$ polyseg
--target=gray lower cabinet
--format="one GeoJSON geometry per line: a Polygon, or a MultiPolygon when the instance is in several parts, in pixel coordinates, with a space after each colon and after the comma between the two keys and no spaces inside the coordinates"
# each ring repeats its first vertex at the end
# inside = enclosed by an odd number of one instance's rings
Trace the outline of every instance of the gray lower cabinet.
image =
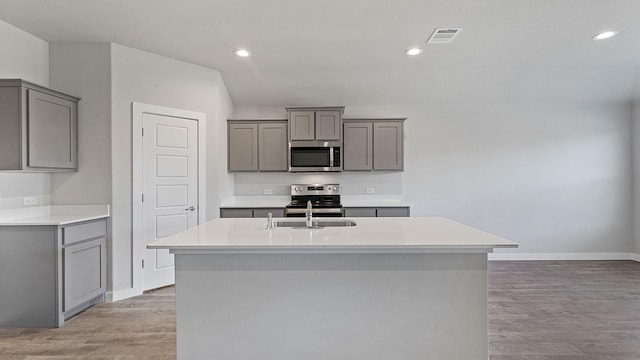
{"type": "Polygon", "coordinates": [[[345,210],[345,217],[410,217],[410,207],[347,207],[343,210],[345,210]]]}
{"type": "Polygon", "coordinates": [[[274,218],[284,217],[284,208],[220,208],[220,218],[266,218],[270,212],[274,218]]]}
{"type": "Polygon", "coordinates": [[[228,120],[228,172],[284,171],[288,170],[288,160],[287,152],[288,148],[287,137],[287,124],[286,120],[268,120],[260,121],[238,120],[228,120]]]}
{"type": "Polygon", "coordinates": [[[403,118],[396,119],[344,119],[344,148],[343,155],[344,159],[343,170],[348,171],[402,171],[404,167],[404,151],[403,118]]]}
{"type": "Polygon", "coordinates": [[[77,105],[80,99],[17,79],[0,80],[0,170],[16,170],[45,172],[68,171],[73,171],[77,169],[77,105]]]}
{"type": "Polygon", "coordinates": [[[38,225],[0,226],[0,295],[0,327],[60,327],[70,317],[92,305],[103,301],[106,290],[106,218],[87,222],[58,226],[38,225]]]}
{"type": "Polygon", "coordinates": [[[96,221],[63,228],[64,290],[64,311],[68,312],[106,293],[106,221],[96,221]]]}

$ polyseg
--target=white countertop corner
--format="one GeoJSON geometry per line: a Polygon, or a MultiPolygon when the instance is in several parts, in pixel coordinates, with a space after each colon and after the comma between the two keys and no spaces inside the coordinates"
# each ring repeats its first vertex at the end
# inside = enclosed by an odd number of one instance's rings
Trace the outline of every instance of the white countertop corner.
{"type": "Polygon", "coordinates": [[[0,226],[23,225],[52,225],[57,226],[110,217],[110,205],[47,205],[45,206],[40,206],[12,209],[0,210],[0,226]]]}

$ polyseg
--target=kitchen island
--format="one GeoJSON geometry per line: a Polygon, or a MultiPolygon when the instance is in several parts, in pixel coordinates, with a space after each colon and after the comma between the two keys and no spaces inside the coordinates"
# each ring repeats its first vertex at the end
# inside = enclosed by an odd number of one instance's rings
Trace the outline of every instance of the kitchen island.
{"type": "MultiPolygon", "coordinates": [[[[178,359],[305,359],[309,360],[340,359],[361,360],[394,359],[488,359],[487,322],[487,254],[497,247],[517,247],[516,243],[444,218],[415,218],[357,218],[355,226],[308,228],[278,227],[265,230],[265,219],[217,219],[150,244],[149,248],[168,249],[175,254],[176,274],[177,348],[178,359]]],[[[282,225],[285,219],[275,219],[282,225]]]]}

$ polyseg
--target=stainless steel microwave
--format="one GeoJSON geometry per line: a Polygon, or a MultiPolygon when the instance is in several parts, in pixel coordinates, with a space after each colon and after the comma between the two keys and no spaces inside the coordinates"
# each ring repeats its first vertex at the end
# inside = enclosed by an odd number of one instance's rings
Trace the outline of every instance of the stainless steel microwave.
{"type": "Polygon", "coordinates": [[[298,141],[289,144],[289,171],[294,172],[337,172],[342,171],[341,154],[341,147],[339,142],[298,141]]]}

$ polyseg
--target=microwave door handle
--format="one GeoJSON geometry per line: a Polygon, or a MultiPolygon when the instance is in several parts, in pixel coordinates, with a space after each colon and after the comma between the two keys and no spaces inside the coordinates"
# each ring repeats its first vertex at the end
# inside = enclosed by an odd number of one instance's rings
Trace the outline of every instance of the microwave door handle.
{"type": "Polygon", "coordinates": [[[330,147],[329,150],[330,157],[329,162],[329,167],[332,167],[334,163],[334,148],[332,147],[330,147]]]}

